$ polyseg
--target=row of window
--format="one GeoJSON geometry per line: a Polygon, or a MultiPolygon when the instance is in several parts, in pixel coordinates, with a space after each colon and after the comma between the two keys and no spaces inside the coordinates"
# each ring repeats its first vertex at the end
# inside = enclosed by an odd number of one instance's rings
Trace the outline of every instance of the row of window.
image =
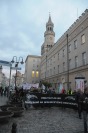
{"type": "Polygon", "coordinates": [[[39,71],[32,71],[32,78],[36,77],[37,79],[39,76],[39,71]]]}
{"type": "MultiPolygon", "coordinates": [[[[83,53],[82,54],[82,65],[86,65],[86,52],[85,52],[83,53]]],[[[79,66],[78,57],[79,56],[75,56],[75,68],[79,66]]],[[[65,71],[66,64],[67,63],[63,62],[63,71],[65,71]]],[[[71,65],[72,61],[73,60],[69,59],[69,68],[71,68],[71,65]]]]}
{"type": "MultiPolygon", "coordinates": [[[[85,37],[84,33],[81,37],[81,44],[84,44],[85,42],[85,37]]],[[[74,43],[74,49],[77,49],[78,43],[77,45],[77,40],[75,40],[74,43]]],[[[68,48],[68,51],[71,52],[71,43],[68,48]]],[[[64,51],[63,50],[63,52],[64,52],[64,51]]]]}
{"type": "MultiPolygon", "coordinates": [[[[86,65],[86,53],[83,53],[82,56],[82,65],[86,65]]],[[[78,57],[79,56],[75,56],[75,68],[79,66],[78,57]]],[[[63,70],[64,72],[66,68],[64,67],[66,67],[66,63],[64,61],[63,63],[63,70]]],[[[69,69],[70,69],[72,65],[71,66],[72,61],[73,60],[69,59],[69,69]]]]}
{"type": "MultiPolygon", "coordinates": [[[[56,74],[55,71],[56,73],[55,66],[54,68],[47,71],[47,76],[55,75],[56,74]]],[[[86,52],[85,52],[83,53],[82,54],[82,65],[86,65],[86,52]]],[[[79,56],[75,56],[75,68],[79,66],[78,57],[79,56]]],[[[63,63],[63,72],[66,71],[66,65],[67,65],[64,61],[63,63]]],[[[69,60],[69,70],[71,68],[72,64],[72,60],[70,58],[69,60]]],[[[58,75],[60,71],[59,70],[60,68],[58,64],[58,75]]]]}
{"type": "Polygon", "coordinates": [[[40,59],[33,59],[33,62],[40,62],[42,60],[40,59]]]}
{"type": "Polygon", "coordinates": [[[33,64],[33,68],[38,68],[39,66],[40,65],[33,64]]]}
{"type": "MultiPolygon", "coordinates": [[[[84,33],[81,37],[81,43],[84,44],[85,42],[85,37],[84,33]]],[[[74,43],[74,49],[77,49],[77,40],[75,40],[74,43]]],[[[71,43],[68,47],[68,51],[71,52],[71,43]]],[[[48,66],[49,64],[52,65],[52,59],[50,59],[50,62],[48,59],[48,66]]],[[[63,51],[63,58],[65,55],[65,49],[63,49],[62,53],[63,51]]],[[[59,61],[59,56],[60,54],[58,52],[58,59],[59,61]]],[[[54,54],[54,58],[55,60],[55,56],[54,54]]]]}
{"type": "MultiPolygon", "coordinates": [[[[86,65],[86,52],[85,52],[83,53],[82,54],[82,65],[86,65]]],[[[75,67],[78,67],[79,66],[78,57],[79,56],[75,56],[75,67]]],[[[71,59],[69,59],[69,68],[71,68],[71,63],[72,63],[71,59]]]]}
{"type": "Polygon", "coordinates": [[[53,27],[49,27],[48,26],[47,31],[53,31],[53,27]]]}

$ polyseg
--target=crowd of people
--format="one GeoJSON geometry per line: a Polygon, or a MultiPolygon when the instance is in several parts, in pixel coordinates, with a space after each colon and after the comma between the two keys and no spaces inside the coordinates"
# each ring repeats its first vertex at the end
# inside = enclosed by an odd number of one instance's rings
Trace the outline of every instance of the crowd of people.
{"type": "Polygon", "coordinates": [[[1,85],[0,90],[0,95],[3,96],[3,95],[8,97],[9,89],[9,87],[7,85],[4,89],[1,85]]]}
{"type": "MultiPolygon", "coordinates": [[[[88,98],[87,100],[88,94],[88,87],[86,87],[85,86],[84,91],[80,89],[77,89],[76,91],[76,89],[72,91],[72,89],[71,88],[67,90],[67,91],[63,88],[60,94],[63,94],[61,95],[65,94],[70,95],[74,95],[75,96],[75,100],[78,106],[78,113],[80,120],[82,117],[82,111],[85,110],[83,111],[87,110],[86,111],[88,110],[87,107],[88,104],[86,104],[84,104],[84,103],[86,99],[86,103],[87,103],[88,98]]],[[[55,89],[54,91],[51,91],[49,88],[47,92],[48,93],[50,94],[55,93],[55,89]]]]}
{"type": "MultiPolygon", "coordinates": [[[[84,109],[88,107],[85,107],[83,102],[87,96],[88,92],[88,87],[85,87],[84,92],[80,90],[82,89],[80,89],[72,91],[71,88],[66,91],[67,90],[63,89],[62,90],[60,94],[64,94],[75,95],[75,99],[77,104],[78,104],[78,112],[80,120],[82,116],[81,114],[83,109],[84,111],[84,109]]],[[[26,94],[25,93],[23,89],[24,88],[20,88],[20,89],[16,87],[15,88],[15,92],[14,96],[16,97],[16,102],[18,98],[24,98],[26,94]]],[[[4,90],[1,86],[0,88],[0,95],[3,96],[3,95],[8,97],[9,93],[9,87],[5,87],[4,90]]],[[[46,92],[46,93],[51,94],[49,95],[55,94],[55,89],[48,88],[46,92]]]]}

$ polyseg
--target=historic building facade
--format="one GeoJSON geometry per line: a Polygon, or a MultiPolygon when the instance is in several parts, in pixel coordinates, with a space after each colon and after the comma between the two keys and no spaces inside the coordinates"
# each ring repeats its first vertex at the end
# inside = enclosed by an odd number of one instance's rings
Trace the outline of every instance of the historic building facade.
{"type": "Polygon", "coordinates": [[[16,74],[12,76],[12,80],[11,80],[11,83],[13,87],[13,83],[14,85],[16,84],[16,86],[21,86],[24,83],[24,74],[21,73],[20,71],[17,71],[17,74],[16,74]],[[16,79],[15,78],[16,78],[16,79]],[[15,80],[16,80],[16,81],[15,80]],[[15,83],[15,84],[14,83],[15,83]]]}
{"type": "Polygon", "coordinates": [[[41,60],[41,56],[32,55],[28,55],[25,62],[25,82],[30,83],[38,83],[40,80],[40,70],[41,60]]]}
{"type": "Polygon", "coordinates": [[[85,82],[87,82],[88,84],[88,9],[86,9],[84,13],[78,18],[64,34],[58,39],[56,43],[54,43],[54,39],[55,35],[53,28],[54,28],[54,23],[53,25],[50,15],[48,21],[46,24],[46,30],[44,34],[44,42],[42,46],[41,47],[41,80],[45,80],[52,83],[52,84],[56,89],[59,83],[63,83],[65,88],[67,89],[69,82],[69,86],[73,89],[75,88],[75,77],[79,76],[84,77],[85,77],[85,82]]]}

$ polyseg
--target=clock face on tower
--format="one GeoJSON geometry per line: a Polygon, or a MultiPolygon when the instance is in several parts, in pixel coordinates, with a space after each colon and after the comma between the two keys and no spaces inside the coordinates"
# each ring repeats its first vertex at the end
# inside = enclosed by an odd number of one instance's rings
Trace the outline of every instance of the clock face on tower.
{"type": "Polygon", "coordinates": [[[50,40],[52,40],[52,37],[50,37],[50,40]]]}

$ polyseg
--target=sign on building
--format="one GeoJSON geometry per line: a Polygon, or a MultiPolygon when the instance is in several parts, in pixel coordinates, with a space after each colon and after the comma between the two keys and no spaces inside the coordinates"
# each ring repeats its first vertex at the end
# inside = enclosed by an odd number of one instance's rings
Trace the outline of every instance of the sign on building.
{"type": "Polygon", "coordinates": [[[21,70],[21,68],[19,67],[11,67],[11,69],[16,70],[21,70]]]}
{"type": "Polygon", "coordinates": [[[84,91],[84,79],[86,78],[82,77],[77,77],[75,78],[76,80],[76,90],[80,89],[83,93],[84,91]]]}
{"type": "Polygon", "coordinates": [[[0,60],[0,65],[5,66],[11,66],[11,63],[7,61],[0,60]]]}

